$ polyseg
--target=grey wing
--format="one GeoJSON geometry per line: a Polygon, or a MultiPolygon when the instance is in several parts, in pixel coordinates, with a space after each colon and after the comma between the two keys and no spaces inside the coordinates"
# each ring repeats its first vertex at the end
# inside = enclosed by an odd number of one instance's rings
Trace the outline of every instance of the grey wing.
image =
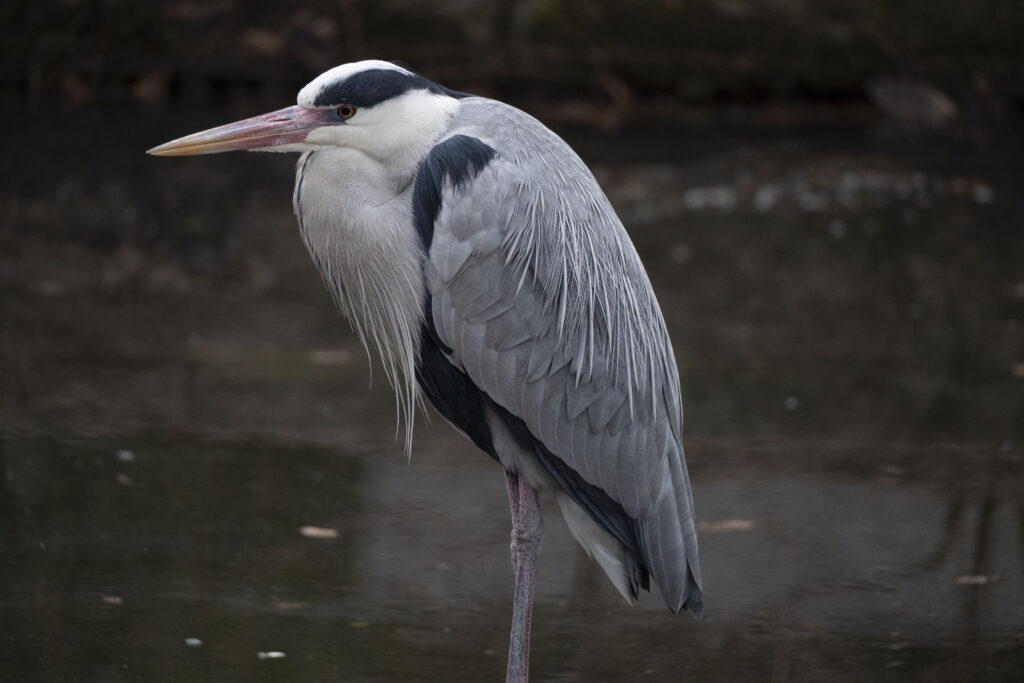
{"type": "Polygon", "coordinates": [[[664,323],[639,259],[616,216],[585,166],[562,141],[523,114],[525,121],[505,122],[504,136],[493,134],[487,146],[497,152],[475,174],[441,183],[426,269],[432,322],[451,359],[489,398],[523,422],[545,449],[589,484],[601,490],[633,521],[643,559],[672,611],[701,612],[701,594],[691,493],[682,452],[678,378],[664,323]],[[544,143],[523,146],[533,137],[544,143]]]}

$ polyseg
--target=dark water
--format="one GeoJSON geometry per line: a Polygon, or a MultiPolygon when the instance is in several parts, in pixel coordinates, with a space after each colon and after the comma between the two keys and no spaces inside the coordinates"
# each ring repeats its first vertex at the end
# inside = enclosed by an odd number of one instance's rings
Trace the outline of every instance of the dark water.
{"type": "MultiPolygon", "coordinates": [[[[410,463],[394,437],[394,398],[331,305],[299,245],[289,207],[292,160],[271,155],[157,161],[138,152],[166,138],[250,112],[154,114],[128,111],[41,120],[5,152],[0,264],[0,458],[0,679],[14,681],[501,680],[512,601],[504,485],[497,468],[436,418],[419,425],[410,463]]],[[[667,614],[655,594],[630,609],[570,538],[555,509],[548,508],[534,623],[533,678],[538,681],[704,681],[1019,680],[1024,674],[1024,245],[1019,169],[1005,145],[967,134],[893,141],[860,124],[802,129],[705,128],[668,131],[634,130],[613,139],[576,139],[632,231],[669,322],[683,378],[687,451],[701,532],[706,614],[702,622],[667,614]]]]}

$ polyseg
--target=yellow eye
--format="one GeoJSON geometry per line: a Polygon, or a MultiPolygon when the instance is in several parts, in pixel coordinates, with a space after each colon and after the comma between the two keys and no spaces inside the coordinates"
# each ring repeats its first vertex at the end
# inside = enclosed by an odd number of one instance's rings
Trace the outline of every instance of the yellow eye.
{"type": "Polygon", "coordinates": [[[356,112],[356,108],[354,106],[345,104],[337,108],[337,112],[338,116],[343,119],[348,119],[352,117],[356,112]]]}

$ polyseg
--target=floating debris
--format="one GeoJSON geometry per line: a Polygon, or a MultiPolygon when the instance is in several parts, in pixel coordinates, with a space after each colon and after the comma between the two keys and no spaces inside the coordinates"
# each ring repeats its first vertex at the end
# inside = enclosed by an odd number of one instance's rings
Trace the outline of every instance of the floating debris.
{"type": "Polygon", "coordinates": [[[967,586],[980,586],[985,585],[991,581],[994,577],[983,575],[966,574],[957,577],[954,581],[954,585],[967,586]]]}
{"type": "Polygon", "coordinates": [[[185,644],[190,647],[198,647],[203,644],[201,639],[193,637],[185,638],[185,644]]]}
{"type": "Polygon", "coordinates": [[[130,487],[135,485],[135,480],[131,476],[121,473],[117,473],[115,476],[117,483],[121,485],[130,487]]]}
{"type": "Polygon", "coordinates": [[[134,462],[136,458],[135,452],[127,449],[119,449],[116,453],[117,459],[123,462],[134,462]]]}
{"type": "Polygon", "coordinates": [[[698,523],[698,530],[704,533],[727,533],[739,531],[747,531],[752,530],[755,526],[754,520],[734,519],[724,520],[698,523]]]}
{"type": "Polygon", "coordinates": [[[123,600],[120,596],[112,595],[105,595],[101,598],[104,603],[112,605],[123,605],[123,600]]]}
{"type": "Polygon", "coordinates": [[[360,628],[358,629],[368,628],[369,624],[367,621],[354,621],[349,623],[349,626],[353,628],[360,628]]]}
{"type": "Polygon", "coordinates": [[[257,653],[257,657],[262,660],[283,658],[286,657],[286,653],[279,651],[261,651],[257,653]]]}
{"type": "Polygon", "coordinates": [[[312,526],[304,526],[299,528],[299,533],[303,536],[310,538],[327,539],[336,539],[339,535],[337,529],[312,526]]]}

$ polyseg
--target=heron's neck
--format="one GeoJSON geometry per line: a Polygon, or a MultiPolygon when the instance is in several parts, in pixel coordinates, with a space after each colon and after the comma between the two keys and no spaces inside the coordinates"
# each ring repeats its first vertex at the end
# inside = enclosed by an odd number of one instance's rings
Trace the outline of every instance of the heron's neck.
{"type": "Polygon", "coordinates": [[[364,153],[338,147],[306,153],[298,161],[294,205],[304,243],[342,313],[348,318],[365,348],[377,350],[387,375],[398,395],[400,410],[405,420],[408,447],[411,443],[413,410],[416,398],[415,369],[418,355],[425,289],[422,274],[423,251],[412,221],[411,184],[396,189],[389,169],[364,153]]]}

